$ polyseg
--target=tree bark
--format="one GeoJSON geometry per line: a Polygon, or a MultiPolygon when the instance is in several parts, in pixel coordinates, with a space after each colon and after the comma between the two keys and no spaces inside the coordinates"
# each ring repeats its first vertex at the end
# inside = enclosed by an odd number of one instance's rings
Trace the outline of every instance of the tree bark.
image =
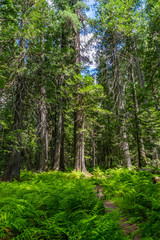
{"type": "MultiPolygon", "coordinates": [[[[86,171],[84,155],[84,118],[83,101],[83,97],[78,92],[76,98],[76,109],[74,115],[74,168],[76,171],[80,171],[84,172],[86,171]]],[[[80,73],[80,66],[79,68],[80,62],[80,31],[78,30],[75,37],[75,54],[76,72],[79,73],[80,73]]],[[[80,18],[79,9],[76,9],[75,12],[77,14],[78,18],[80,18]]],[[[78,82],[77,86],[77,93],[78,91],[80,87],[80,84],[78,82]]],[[[76,4],[78,0],[74,0],[74,4],[76,4]]]]}
{"type": "Polygon", "coordinates": [[[93,156],[93,169],[95,169],[96,162],[95,151],[95,138],[94,129],[92,129],[92,136],[91,134],[92,138],[92,142],[93,156]]]}
{"type": "Polygon", "coordinates": [[[16,179],[19,180],[20,176],[20,168],[21,150],[21,133],[20,131],[22,127],[22,102],[23,84],[23,77],[21,78],[18,77],[16,87],[15,97],[14,110],[14,122],[12,130],[15,132],[16,136],[16,143],[14,143],[14,146],[9,159],[7,167],[4,173],[2,178],[4,181],[16,179]]]}
{"type": "Polygon", "coordinates": [[[84,112],[82,109],[82,122],[81,137],[81,142],[82,140],[81,145],[81,154],[82,168],[82,170],[81,168],[82,172],[86,172],[85,160],[84,151],[84,112]]]}
{"type": "Polygon", "coordinates": [[[60,164],[61,154],[62,134],[62,129],[63,121],[62,110],[61,105],[59,111],[58,116],[57,127],[56,142],[55,149],[54,160],[53,169],[59,171],[60,169],[60,164]]]}
{"type": "MultiPolygon", "coordinates": [[[[83,109],[77,109],[75,113],[74,114],[74,148],[74,167],[76,171],[80,171],[84,172],[86,171],[84,155],[84,114],[83,109]]],[[[80,103],[80,107],[82,105],[81,101],[79,98],[78,101],[80,103]]],[[[80,95],[79,97],[81,97],[80,95]]]]}
{"type": "Polygon", "coordinates": [[[139,109],[137,97],[136,93],[135,82],[134,72],[133,65],[133,59],[131,55],[130,58],[130,63],[131,77],[133,92],[133,98],[135,113],[135,118],[136,134],[137,143],[138,159],[138,164],[140,168],[142,167],[142,163],[147,161],[146,158],[145,150],[143,140],[141,136],[141,130],[139,118],[139,109]]]}
{"type": "Polygon", "coordinates": [[[57,109],[58,111],[58,118],[56,126],[56,134],[55,149],[54,154],[53,169],[59,171],[60,169],[63,170],[65,169],[64,164],[64,108],[64,100],[62,96],[59,96],[61,95],[60,88],[62,86],[64,86],[65,80],[63,74],[59,80],[58,87],[59,91],[59,95],[56,97],[58,97],[59,101],[57,109]]]}
{"type": "Polygon", "coordinates": [[[123,118],[122,123],[121,130],[123,138],[123,149],[125,156],[126,164],[128,169],[131,169],[132,167],[130,154],[128,141],[127,138],[126,122],[125,118],[124,120],[123,118]]]}
{"type": "Polygon", "coordinates": [[[65,165],[64,150],[64,133],[65,135],[64,131],[65,127],[64,129],[64,112],[62,115],[62,132],[61,136],[62,134],[61,141],[61,148],[60,163],[60,169],[61,171],[65,171],[65,165]]]}
{"type": "MultiPolygon", "coordinates": [[[[22,107],[23,103],[22,99],[23,97],[22,95],[24,91],[24,72],[22,71],[22,72],[17,74],[15,95],[14,112],[14,122],[12,130],[16,133],[16,142],[13,147],[8,163],[6,170],[5,170],[2,178],[4,181],[16,179],[19,180],[20,176],[20,170],[21,150],[21,134],[20,132],[22,128],[22,107]]],[[[25,53],[25,39],[21,37],[20,42],[20,47],[22,52],[22,56],[19,63],[19,69],[23,69],[24,65],[25,53]]],[[[25,19],[22,15],[21,24],[21,29],[23,29],[25,25],[25,19]]],[[[22,13],[25,13],[25,1],[24,3],[22,13]]]]}
{"type": "Polygon", "coordinates": [[[44,86],[42,85],[40,88],[41,97],[40,101],[39,110],[40,122],[38,127],[39,139],[39,147],[38,156],[39,168],[40,172],[44,170],[47,170],[48,166],[48,138],[47,121],[47,115],[46,98],[46,91],[44,86]]]}
{"type": "Polygon", "coordinates": [[[123,143],[122,145],[125,158],[125,164],[127,167],[127,168],[131,169],[132,167],[130,154],[128,141],[127,138],[126,121],[125,116],[124,103],[125,105],[123,98],[123,92],[121,80],[120,74],[119,63],[117,49],[116,43],[116,39],[114,33],[113,34],[113,39],[114,55],[115,69],[114,74],[114,78],[117,83],[119,98],[118,100],[119,104],[119,108],[122,113],[122,117],[120,133],[122,134],[123,143]]]}
{"type": "MultiPolygon", "coordinates": [[[[133,46],[134,56],[134,60],[136,67],[137,74],[140,86],[140,88],[144,88],[145,84],[144,85],[144,80],[142,72],[141,67],[138,56],[136,44],[134,40],[133,41],[133,46]]],[[[134,63],[129,64],[132,66],[132,77],[134,96],[133,95],[134,99],[135,107],[137,114],[137,118],[138,116],[139,109],[138,102],[136,92],[134,80],[134,73],[132,64],[134,63]]],[[[146,153],[145,151],[144,142],[142,136],[140,136],[140,143],[141,147],[140,150],[141,156],[143,161],[147,163],[146,153]]],[[[140,127],[140,124],[139,125],[140,127]]]]}

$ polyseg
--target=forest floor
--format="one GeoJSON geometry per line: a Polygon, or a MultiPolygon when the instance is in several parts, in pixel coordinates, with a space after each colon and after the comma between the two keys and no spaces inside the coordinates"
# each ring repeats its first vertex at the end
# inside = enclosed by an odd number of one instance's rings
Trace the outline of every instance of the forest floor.
{"type": "MultiPolygon", "coordinates": [[[[131,237],[131,239],[136,240],[140,240],[140,231],[139,227],[135,224],[130,223],[128,217],[127,219],[124,215],[123,217],[123,213],[121,213],[122,215],[121,220],[120,218],[119,224],[121,229],[127,237],[131,237]]],[[[108,213],[118,209],[118,207],[111,201],[104,201],[104,206],[106,210],[106,213],[108,213]]],[[[95,188],[96,194],[98,198],[103,198],[104,196],[103,190],[103,186],[96,186],[95,188]]]]}
{"type": "Polygon", "coordinates": [[[160,240],[160,184],[153,184],[152,177],[154,176],[149,172],[143,172],[129,171],[125,169],[111,169],[104,172],[100,172],[101,177],[99,177],[99,169],[92,172],[92,176],[86,176],[81,173],[71,172],[72,173],[53,172],[35,173],[22,171],[20,181],[8,182],[0,182],[0,240],[6,240],[10,239],[21,240],[44,239],[97,240],[127,240],[131,239],[152,240],[160,240]]]}

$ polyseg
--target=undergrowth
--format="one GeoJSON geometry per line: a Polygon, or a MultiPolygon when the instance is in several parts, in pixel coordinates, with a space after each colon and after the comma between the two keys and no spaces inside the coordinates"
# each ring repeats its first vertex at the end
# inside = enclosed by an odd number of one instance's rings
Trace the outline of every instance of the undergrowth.
{"type": "Polygon", "coordinates": [[[102,185],[107,199],[112,200],[119,207],[132,223],[136,223],[140,226],[141,232],[141,239],[146,240],[160,240],[160,184],[153,184],[152,179],[153,175],[150,172],[121,169],[111,169],[104,172],[94,171],[94,177],[88,179],[80,173],[70,173],[52,172],[39,174],[30,172],[22,172],[20,182],[16,181],[11,183],[0,182],[0,239],[3,240],[13,239],[17,240],[60,239],[64,240],[69,239],[74,240],[78,239],[85,240],[117,240],[130,239],[122,234],[118,223],[120,219],[120,214],[116,211],[106,214],[102,201],[96,197],[94,189],[96,185],[102,185]]]}
{"type": "Polygon", "coordinates": [[[105,214],[105,212],[102,201],[96,198],[94,189],[95,185],[95,180],[87,179],[83,175],[76,173],[67,173],[53,172],[38,174],[27,172],[22,172],[21,178],[21,182],[16,181],[9,183],[0,182],[0,240],[9,239],[23,240],[42,239],[69,239],[74,240],[78,239],[87,240],[120,240],[127,239],[122,233],[118,224],[120,216],[116,213],[105,214]]]}
{"type": "MultiPolygon", "coordinates": [[[[132,223],[136,223],[140,225],[141,233],[141,239],[151,240],[153,239],[160,240],[160,184],[154,184],[152,179],[153,175],[147,171],[140,171],[138,172],[134,170],[130,171],[126,169],[110,169],[104,172],[101,172],[101,177],[97,183],[103,185],[103,190],[104,188],[105,195],[109,200],[113,200],[118,207],[122,210],[132,223]]],[[[95,176],[97,176],[97,172],[95,170],[95,176]]]]}

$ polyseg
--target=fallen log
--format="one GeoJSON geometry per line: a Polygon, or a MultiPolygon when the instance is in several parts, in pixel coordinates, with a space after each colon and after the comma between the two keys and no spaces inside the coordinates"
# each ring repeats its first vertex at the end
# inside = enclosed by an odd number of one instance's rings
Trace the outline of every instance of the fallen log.
{"type": "Polygon", "coordinates": [[[155,172],[155,170],[151,169],[138,169],[138,171],[147,171],[152,173],[153,175],[155,172]]]}

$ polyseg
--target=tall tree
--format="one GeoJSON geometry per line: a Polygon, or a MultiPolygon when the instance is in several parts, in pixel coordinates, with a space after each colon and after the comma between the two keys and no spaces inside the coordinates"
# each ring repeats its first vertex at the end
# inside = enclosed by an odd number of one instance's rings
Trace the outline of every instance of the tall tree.
{"type": "Polygon", "coordinates": [[[20,175],[20,170],[21,148],[21,138],[22,120],[23,98],[25,79],[24,69],[25,65],[26,50],[26,41],[25,37],[26,23],[25,17],[28,9],[27,6],[27,1],[22,1],[24,2],[19,1],[20,6],[12,5],[13,8],[16,13],[16,17],[18,21],[18,25],[15,20],[14,27],[18,26],[18,35],[16,31],[13,33],[12,38],[14,38],[15,43],[15,45],[18,38],[18,46],[17,46],[19,51],[18,53],[17,60],[14,56],[14,61],[16,61],[16,68],[12,74],[14,74],[14,85],[13,106],[13,122],[12,131],[14,131],[15,132],[16,142],[13,146],[10,157],[8,162],[7,167],[3,175],[3,179],[6,180],[19,179],[20,175]]]}
{"type": "MultiPolygon", "coordinates": [[[[75,97],[77,106],[74,114],[74,167],[76,171],[80,171],[84,172],[86,171],[84,155],[84,118],[83,101],[83,97],[82,95],[78,93],[75,97]]],[[[80,73],[80,30],[78,29],[76,33],[75,40],[75,60],[77,71],[76,69],[77,74],[80,73]]],[[[75,12],[78,18],[79,20],[80,18],[80,10],[78,6],[76,6],[75,12]]],[[[82,83],[78,83],[77,86],[77,90],[80,88],[82,83]]],[[[76,5],[78,1],[76,0],[74,0],[74,4],[76,5]]]]}

